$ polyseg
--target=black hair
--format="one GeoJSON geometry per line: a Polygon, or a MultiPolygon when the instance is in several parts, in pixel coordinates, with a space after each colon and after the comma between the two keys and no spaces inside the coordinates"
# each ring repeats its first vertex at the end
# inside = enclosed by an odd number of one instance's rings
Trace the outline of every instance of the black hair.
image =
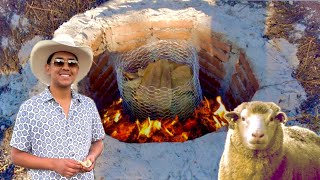
{"type": "Polygon", "coordinates": [[[49,56],[47,60],[47,64],[50,64],[51,60],[55,53],[56,52],[53,53],[49,56]]]}

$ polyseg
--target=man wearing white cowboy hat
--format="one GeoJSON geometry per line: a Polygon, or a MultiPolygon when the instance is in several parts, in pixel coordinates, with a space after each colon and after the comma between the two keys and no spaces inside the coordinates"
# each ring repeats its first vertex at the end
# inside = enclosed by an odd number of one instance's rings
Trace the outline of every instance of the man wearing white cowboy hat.
{"type": "Polygon", "coordinates": [[[11,154],[13,163],[20,166],[30,169],[29,174],[33,179],[94,179],[93,170],[96,161],[103,149],[103,144],[102,140],[105,134],[98,111],[93,100],[85,96],[78,93],[71,88],[71,84],[76,83],[86,76],[92,64],[93,55],[91,48],[76,46],[73,39],[69,35],[61,34],[50,40],[44,40],[37,43],[32,49],[30,58],[31,70],[37,78],[49,86],[41,93],[31,98],[23,103],[18,112],[10,144],[12,148],[11,154]]]}

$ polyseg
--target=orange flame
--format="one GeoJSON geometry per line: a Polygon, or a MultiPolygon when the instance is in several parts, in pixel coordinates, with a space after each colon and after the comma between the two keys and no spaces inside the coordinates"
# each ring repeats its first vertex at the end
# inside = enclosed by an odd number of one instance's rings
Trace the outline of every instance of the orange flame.
{"type": "Polygon", "coordinates": [[[156,131],[161,129],[161,122],[157,120],[152,121],[148,116],[148,119],[144,121],[144,122],[140,124],[140,123],[137,119],[136,123],[139,131],[138,138],[141,136],[145,136],[145,137],[149,138],[153,135],[151,134],[156,131]]]}
{"type": "Polygon", "coordinates": [[[106,134],[107,134],[121,141],[128,142],[140,142],[138,143],[147,142],[183,142],[190,139],[194,139],[201,136],[214,131],[228,124],[227,121],[222,116],[227,112],[220,96],[218,96],[215,102],[206,98],[199,105],[194,111],[193,115],[186,120],[180,122],[178,116],[172,119],[160,119],[152,120],[148,118],[142,122],[138,120],[131,122],[129,116],[123,113],[122,102],[121,98],[113,103],[109,108],[104,111],[103,118],[103,124],[106,134]]]}
{"type": "Polygon", "coordinates": [[[218,97],[217,95],[216,100],[220,105],[218,109],[214,112],[214,115],[218,115],[220,118],[224,118],[223,117],[225,113],[226,112],[227,112],[225,107],[223,103],[222,104],[222,99],[219,95],[218,97]]]}

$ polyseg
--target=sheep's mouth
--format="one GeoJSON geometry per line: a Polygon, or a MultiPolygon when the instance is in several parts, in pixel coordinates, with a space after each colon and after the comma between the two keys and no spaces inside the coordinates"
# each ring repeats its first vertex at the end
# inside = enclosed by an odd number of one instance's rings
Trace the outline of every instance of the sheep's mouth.
{"type": "Polygon", "coordinates": [[[257,142],[250,142],[251,145],[264,145],[266,143],[259,141],[255,141],[257,142]]]}
{"type": "Polygon", "coordinates": [[[252,142],[248,142],[248,146],[250,149],[257,150],[261,150],[265,148],[266,147],[266,143],[261,141],[250,141],[252,142]]]}

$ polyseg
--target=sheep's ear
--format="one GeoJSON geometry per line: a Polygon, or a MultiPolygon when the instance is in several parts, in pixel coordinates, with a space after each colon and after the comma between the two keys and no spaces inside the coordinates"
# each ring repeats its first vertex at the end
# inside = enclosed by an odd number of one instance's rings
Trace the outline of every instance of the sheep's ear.
{"type": "Polygon", "coordinates": [[[279,120],[281,122],[286,123],[288,118],[287,119],[287,115],[283,112],[282,113],[281,111],[277,113],[275,117],[275,119],[279,120]]]}
{"type": "Polygon", "coordinates": [[[239,114],[233,111],[231,112],[226,112],[228,113],[224,114],[224,118],[228,121],[229,125],[230,128],[233,129],[234,129],[235,120],[236,122],[239,118],[239,114]]]}
{"type": "Polygon", "coordinates": [[[230,122],[231,121],[237,121],[239,118],[239,114],[233,111],[229,112],[228,112],[224,114],[224,118],[230,122]]]}

